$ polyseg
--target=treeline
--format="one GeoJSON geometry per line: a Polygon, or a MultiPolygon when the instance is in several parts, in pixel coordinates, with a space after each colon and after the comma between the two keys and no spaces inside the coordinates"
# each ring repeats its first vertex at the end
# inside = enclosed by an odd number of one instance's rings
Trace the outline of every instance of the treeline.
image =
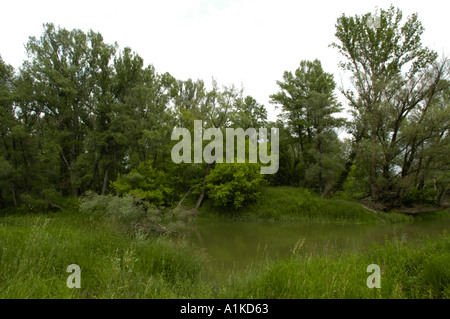
{"type": "Polygon", "coordinates": [[[143,59],[128,47],[119,52],[117,44],[106,44],[99,33],[57,28],[52,24],[46,24],[41,39],[30,38],[26,46],[29,57],[17,73],[1,60],[1,138],[0,155],[1,187],[0,200],[3,207],[25,203],[31,207],[58,206],[64,196],[77,197],[89,190],[103,195],[111,190],[111,181],[124,176],[115,183],[117,193],[140,189],[139,194],[157,204],[171,204],[188,190],[203,180],[206,170],[203,164],[177,165],[172,162],[170,155],[172,146],[171,135],[174,127],[186,127],[193,130],[193,120],[203,120],[203,127],[259,127],[267,124],[267,110],[250,96],[244,96],[243,90],[232,87],[219,88],[214,81],[211,89],[207,89],[203,81],[179,80],[167,73],[159,75],[151,64],[144,68],[143,59]]]}
{"type": "Polygon", "coordinates": [[[102,195],[111,192],[120,194],[133,193],[157,205],[168,206],[176,204],[187,194],[198,196],[196,207],[208,196],[220,205],[238,208],[248,200],[254,200],[259,186],[265,183],[307,187],[326,197],[342,191],[351,197],[368,198],[391,207],[420,201],[434,204],[442,201],[448,192],[450,161],[449,63],[421,44],[420,37],[424,29],[414,14],[403,23],[401,11],[392,7],[380,13],[380,27],[376,28],[367,23],[371,15],[338,18],[336,26],[336,43],[332,44],[345,58],[341,65],[353,86],[341,89],[353,113],[353,119],[340,118],[335,115],[343,109],[335,95],[337,88],[333,75],[324,71],[319,60],[302,62],[294,72],[286,71],[278,82],[279,90],[271,95],[271,99],[282,111],[276,123],[268,123],[266,108],[236,86],[220,87],[213,81],[209,89],[202,80],[178,80],[168,73],[158,74],[152,65],[144,66],[143,59],[129,48],[119,50],[118,45],[105,43],[100,33],[58,28],[47,23],[40,39],[31,37],[26,45],[28,58],[17,71],[0,59],[0,206],[5,207],[25,204],[31,208],[60,207],[66,197],[77,197],[89,190],[102,195]],[[172,146],[171,133],[175,127],[185,127],[192,131],[194,120],[202,120],[204,128],[242,128],[279,127],[279,172],[262,177],[256,164],[174,164],[170,157],[172,146]],[[353,138],[341,141],[337,134],[338,129],[346,129],[353,138]]]}

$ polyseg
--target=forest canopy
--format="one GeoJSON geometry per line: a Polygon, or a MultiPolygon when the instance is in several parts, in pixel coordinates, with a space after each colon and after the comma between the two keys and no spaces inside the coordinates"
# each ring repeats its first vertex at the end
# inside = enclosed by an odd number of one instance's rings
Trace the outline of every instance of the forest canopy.
{"type": "Polygon", "coordinates": [[[46,23],[40,38],[30,37],[26,45],[27,59],[17,71],[0,57],[0,207],[25,205],[33,209],[62,209],[66,198],[77,198],[87,192],[122,195],[133,194],[157,206],[174,206],[189,192],[198,197],[196,208],[208,197],[217,205],[236,209],[257,198],[261,185],[287,185],[307,188],[325,197],[341,194],[358,199],[366,198],[390,208],[415,204],[440,204],[449,193],[450,172],[450,102],[449,61],[423,45],[421,39],[424,29],[416,14],[404,18],[400,9],[392,7],[379,11],[379,25],[370,24],[371,14],[338,17],[336,24],[335,41],[330,45],[342,55],[340,66],[352,85],[338,88],[332,74],[324,70],[320,61],[301,60],[297,69],[284,71],[276,82],[279,91],[266,93],[281,112],[276,122],[268,122],[266,107],[234,86],[219,86],[214,80],[209,89],[203,80],[178,80],[168,73],[158,73],[152,65],[145,66],[142,57],[130,48],[119,49],[119,45],[106,43],[100,33],[75,29],[69,30],[46,23]],[[193,132],[195,120],[201,120],[204,128],[279,128],[279,168],[276,174],[260,175],[257,164],[173,163],[170,151],[176,142],[171,140],[173,128],[185,128],[193,132]],[[336,95],[342,94],[352,114],[349,118],[337,117],[343,108],[336,95]],[[338,138],[337,129],[346,129],[351,137],[344,140],[338,138]]]}

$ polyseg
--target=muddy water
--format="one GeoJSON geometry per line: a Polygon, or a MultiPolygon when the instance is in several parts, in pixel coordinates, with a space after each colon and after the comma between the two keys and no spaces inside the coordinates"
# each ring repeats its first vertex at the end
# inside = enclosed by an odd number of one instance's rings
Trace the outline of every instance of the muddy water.
{"type": "Polygon", "coordinates": [[[370,247],[375,243],[382,243],[386,240],[394,237],[412,240],[426,235],[432,237],[436,236],[444,231],[450,229],[450,218],[436,220],[424,221],[407,224],[381,224],[377,225],[343,224],[330,223],[326,224],[302,222],[244,222],[222,221],[208,221],[198,222],[195,228],[190,231],[188,238],[193,244],[204,249],[209,257],[212,276],[223,275],[227,276],[232,273],[239,273],[268,259],[282,258],[290,255],[296,244],[302,244],[301,252],[307,254],[321,254],[336,253],[348,251],[355,252],[361,252],[370,247]]]}

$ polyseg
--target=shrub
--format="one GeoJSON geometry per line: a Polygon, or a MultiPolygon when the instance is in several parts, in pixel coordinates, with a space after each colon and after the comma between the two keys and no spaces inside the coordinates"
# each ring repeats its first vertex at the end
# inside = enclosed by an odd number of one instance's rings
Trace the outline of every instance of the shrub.
{"type": "Polygon", "coordinates": [[[129,173],[123,176],[119,176],[117,180],[111,183],[112,186],[118,195],[132,194],[157,206],[168,206],[174,201],[176,196],[172,179],[164,171],[156,169],[152,166],[152,162],[148,162],[146,163],[141,163],[137,169],[134,169],[129,173]]]}
{"type": "Polygon", "coordinates": [[[113,217],[121,221],[125,221],[138,220],[140,217],[145,216],[146,212],[145,207],[139,204],[139,203],[135,197],[131,195],[126,195],[121,197],[110,195],[99,195],[91,192],[79,199],[79,210],[84,213],[89,213],[100,216],[113,217]]]}
{"type": "Polygon", "coordinates": [[[222,207],[231,207],[235,209],[238,209],[255,200],[260,195],[261,186],[265,185],[266,181],[260,173],[260,165],[251,163],[234,164],[232,163],[218,163],[211,171],[208,177],[206,186],[208,195],[213,201],[215,206],[222,207]]]}
{"type": "Polygon", "coordinates": [[[104,217],[113,223],[118,222],[119,227],[125,226],[125,230],[133,230],[138,237],[150,232],[158,234],[175,232],[184,227],[183,218],[179,216],[180,213],[170,210],[162,210],[153,205],[130,194],[125,195],[121,197],[112,195],[100,195],[90,192],[79,199],[79,212],[86,213],[96,216],[104,217]]]}
{"type": "Polygon", "coordinates": [[[437,204],[437,193],[434,189],[428,188],[424,188],[420,190],[416,189],[418,188],[413,188],[408,193],[407,192],[403,198],[403,204],[406,205],[422,204],[435,205],[437,204]]]}
{"type": "Polygon", "coordinates": [[[70,198],[63,198],[60,192],[53,188],[45,188],[40,191],[40,196],[32,195],[34,194],[25,193],[20,196],[21,200],[28,210],[35,212],[53,210],[65,210],[65,208],[74,208],[70,198]]]}

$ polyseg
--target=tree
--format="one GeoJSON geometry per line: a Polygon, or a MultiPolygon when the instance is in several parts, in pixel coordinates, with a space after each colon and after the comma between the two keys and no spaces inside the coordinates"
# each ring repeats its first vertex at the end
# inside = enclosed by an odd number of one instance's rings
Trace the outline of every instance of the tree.
{"type": "MultiPolygon", "coordinates": [[[[193,128],[194,120],[201,120],[203,125],[202,129],[213,128],[218,128],[223,130],[227,127],[231,126],[233,119],[237,121],[236,108],[239,103],[242,96],[242,91],[237,90],[234,86],[219,88],[216,81],[213,80],[211,90],[206,90],[202,81],[194,82],[190,79],[185,82],[178,81],[179,94],[175,99],[175,108],[178,122],[176,126],[188,128],[193,136],[193,128]]],[[[214,163],[203,163],[199,164],[194,164],[203,178],[192,179],[194,183],[199,183],[193,193],[197,193],[198,197],[194,209],[198,209],[202,203],[205,196],[206,190],[207,180],[212,168],[214,168],[214,163]]]]}
{"type": "MultiPolygon", "coordinates": [[[[448,80],[441,80],[439,84],[436,88],[438,93],[432,95],[430,100],[413,110],[410,115],[405,121],[404,127],[401,132],[400,142],[403,151],[398,159],[398,166],[401,167],[399,187],[399,198],[401,199],[411,191],[421,191],[427,187],[433,189],[435,202],[441,204],[448,191],[448,186],[450,182],[450,177],[448,173],[450,164],[448,157],[450,150],[449,129],[450,131],[450,88],[448,80]]],[[[450,65],[447,61],[443,61],[443,63],[436,68],[434,72],[446,72],[448,75],[450,65]],[[441,68],[446,66],[447,70],[441,68]]]]}
{"type": "Polygon", "coordinates": [[[1,206],[7,206],[7,196],[9,193],[16,207],[18,202],[16,194],[18,185],[16,180],[17,168],[18,163],[15,160],[15,139],[13,135],[13,129],[19,124],[14,115],[13,99],[14,81],[14,71],[13,67],[5,63],[0,55],[0,131],[2,142],[0,146],[0,198],[1,206]]]}
{"type": "Polygon", "coordinates": [[[370,13],[360,16],[349,17],[342,15],[337,21],[335,34],[339,42],[330,44],[345,57],[346,61],[339,63],[342,69],[351,73],[352,89],[340,88],[352,109],[355,123],[353,132],[354,146],[339,184],[345,179],[353,160],[358,153],[362,141],[369,141],[369,186],[371,200],[390,201],[395,193],[396,158],[404,153],[401,144],[401,132],[407,119],[415,109],[425,106],[438,92],[438,86],[444,74],[443,69],[437,72],[432,72],[437,54],[421,44],[421,36],[424,29],[419,20],[417,14],[413,14],[402,24],[402,12],[392,6],[387,10],[379,10],[379,27],[375,27],[368,22],[371,17],[370,13]]]}
{"type": "Polygon", "coordinates": [[[242,128],[245,130],[249,128],[253,128],[257,129],[263,127],[267,125],[267,111],[264,105],[258,103],[253,97],[249,96],[243,97],[242,91],[237,97],[235,103],[234,110],[231,115],[231,121],[233,126],[237,128],[242,128]]]}
{"type": "Polygon", "coordinates": [[[115,169],[113,163],[119,161],[112,159],[113,154],[118,155],[118,152],[112,152],[113,143],[117,143],[117,138],[114,138],[112,127],[112,123],[116,120],[116,102],[114,94],[115,92],[115,70],[112,63],[117,49],[117,45],[110,45],[105,43],[101,35],[90,31],[89,35],[91,47],[89,51],[89,62],[91,69],[91,79],[89,82],[92,87],[91,101],[91,105],[89,116],[89,120],[85,123],[88,127],[83,143],[83,151],[79,156],[77,164],[83,178],[80,184],[82,189],[94,189],[104,194],[106,190],[111,167],[115,169]]]}
{"type": "Polygon", "coordinates": [[[53,24],[46,24],[41,39],[31,37],[26,46],[27,52],[31,59],[29,63],[25,63],[22,72],[27,74],[31,78],[33,89],[33,113],[42,115],[58,144],[62,163],[65,165],[69,174],[68,179],[70,191],[74,197],[80,193],[83,176],[80,171],[78,160],[83,151],[83,142],[88,130],[92,125],[92,119],[91,114],[95,111],[94,99],[99,79],[96,75],[99,70],[104,72],[105,58],[107,62],[114,50],[103,44],[101,36],[91,31],[87,34],[80,30],[75,29],[71,31],[59,28],[57,30],[53,24]],[[106,48],[107,53],[95,52],[106,48]]]}
{"type": "Polygon", "coordinates": [[[319,60],[311,61],[301,61],[300,66],[294,73],[287,71],[283,73],[283,81],[276,81],[281,90],[275,94],[271,95],[271,102],[281,106],[282,116],[286,123],[291,136],[285,141],[291,145],[294,171],[300,166],[301,184],[317,189],[321,194],[325,189],[327,180],[329,180],[336,167],[330,159],[335,154],[339,152],[336,148],[339,143],[335,129],[345,124],[343,119],[332,116],[341,110],[340,106],[334,94],[335,85],[333,75],[324,71],[319,60]]]}

